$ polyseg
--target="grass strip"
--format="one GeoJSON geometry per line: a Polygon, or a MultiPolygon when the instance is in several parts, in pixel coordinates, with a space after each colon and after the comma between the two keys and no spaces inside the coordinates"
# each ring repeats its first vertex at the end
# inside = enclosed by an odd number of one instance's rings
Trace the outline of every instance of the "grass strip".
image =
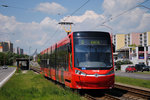
{"type": "Polygon", "coordinates": [[[150,75],[150,71],[146,71],[142,72],[134,72],[137,74],[146,74],[150,75]]]}
{"type": "Polygon", "coordinates": [[[125,77],[119,76],[115,76],[115,81],[118,82],[126,84],[133,85],[146,88],[150,88],[150,80],[137,79],[133,78],[125,77]]]}
{"type": "Polygon", "coordinates": [[[83,98],[76,94],[72,93],[73,92],[69,89],[64,89],[57,86],[55,84],[48,80],[43,77],[42,75],[37,74],[33,73],[35,72],[29,71],[28,72],[23,74],[24,73],[15,73],[13,77],[1,88],[0,89],[0,100],[82,100],[83,98]]]}
{"type": "Polygon", "coordinates": [[[16,66],[7,66],[10,67],[18,67],[16,66]]]}

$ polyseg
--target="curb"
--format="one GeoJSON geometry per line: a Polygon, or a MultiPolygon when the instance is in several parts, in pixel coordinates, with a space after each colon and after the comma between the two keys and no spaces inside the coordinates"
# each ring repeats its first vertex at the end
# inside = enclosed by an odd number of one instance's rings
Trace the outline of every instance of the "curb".
{"type": "Polygon", "coordinates": [[[0,82],[0,88],[12,77],[16,70],[16,67],[15,70],[4,79],[0,82]]]}

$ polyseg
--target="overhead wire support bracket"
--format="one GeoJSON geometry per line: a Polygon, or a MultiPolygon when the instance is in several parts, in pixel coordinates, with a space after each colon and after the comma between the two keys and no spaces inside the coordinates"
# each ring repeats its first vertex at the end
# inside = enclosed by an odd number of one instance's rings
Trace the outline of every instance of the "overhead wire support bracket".
{"type": "Polygon", "coordinates": [[[60,22],[57,24],[61,24],[63,27],[65,31],[65,33],[66,31],[68,36],[70,32],[71,33],[72,28],[72,24],[74,23],[71,22],[60,22]],[[66,29],[64,25],[70,25],[70,28],[68,29],[66,29]]]}

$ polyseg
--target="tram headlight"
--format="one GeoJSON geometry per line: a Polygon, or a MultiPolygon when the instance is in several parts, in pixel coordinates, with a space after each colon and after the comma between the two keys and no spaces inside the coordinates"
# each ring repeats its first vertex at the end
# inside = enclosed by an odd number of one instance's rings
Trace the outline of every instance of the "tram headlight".
{"type": "Polygon", "coordinates": [[[79,75],[85,76],[87,75],[83,72],[78,70],[75,70],[75,73],[79,75]]]}
{"type": "Polygon", "coordinates": [[[109,75],[114,74],[114,70],[112,70],[110,71],[105,75],[109,75]]]}

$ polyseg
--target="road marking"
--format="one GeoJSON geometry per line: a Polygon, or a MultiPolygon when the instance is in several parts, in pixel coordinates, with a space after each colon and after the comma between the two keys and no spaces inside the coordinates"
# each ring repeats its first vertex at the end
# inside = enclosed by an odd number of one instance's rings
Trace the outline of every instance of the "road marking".
{"type": "Polygon", "coordinates": [[[0,86],[1,88],[4,84],[4,83],[8,81],[11,76],[15,73],[16,69],[15,67],[15,70],[10,74],[3,80],[0,82],[0,86]]]}

